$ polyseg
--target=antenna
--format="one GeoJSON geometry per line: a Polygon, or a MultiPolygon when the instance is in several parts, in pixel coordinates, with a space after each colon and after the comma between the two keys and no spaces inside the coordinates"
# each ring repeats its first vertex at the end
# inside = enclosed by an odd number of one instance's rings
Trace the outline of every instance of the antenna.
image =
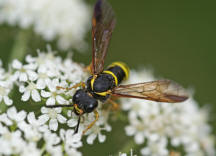
{"type": "Polygon", "coordinates": [[[78,132],[80,121],[80,116],[79,114],[78,121],[78,122],[76,126],[74,134],[76,134],[78,132]]]}

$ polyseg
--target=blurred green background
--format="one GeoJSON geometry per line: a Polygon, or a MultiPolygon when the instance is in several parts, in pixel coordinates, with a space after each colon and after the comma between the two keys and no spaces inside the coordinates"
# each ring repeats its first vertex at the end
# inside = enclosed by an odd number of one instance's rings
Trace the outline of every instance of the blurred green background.
{"type": "MultiPolygon", "coordinates": [[[[192,87],[195,91],[195,98],[201,106],[210,108],[210,122],[214,129],[214,134],[216,131],[216,115],[216,100],[215,95],[216,81],[216,44],[215,40],[216,32],[215,30],[216,26],[215,18],[216,12],[214,3],[197,1],[195,2],[184,1],[178,2],[158,2],[138,0],[134,1],[123,1],[109,0],[117,16],[117,23],[113,34],[106,61],[106,64],[116,61],[124,61],[132,68],[148,67],[154,69],[156,76],[160,76],[174,80],[186,87],[192,87]]],[[[123,144],[127,144],[132,138],[127,139],[124,133],[123,127],[124,123],[117,121],[112,123],[113,127],[112,133],[107,134],[107,141],[103,144],[97,143],[93,145],[89,145],[82,149],[85,155],[104,155],[115,154],[123,144]]],[[[10,52],[12,48],[14,40],[19,32],[19,28],[12,28],[5,25],[0,26],[0,37],[1,57],[6,67],[10,52]]],[[[33,35],[29,42],[28,52],[34,54],[37,48],[44,50],[46,43],[39,36],[33,35]]],[[[89,50],[82,54],[76,52],[73,59],[89,64],[91,55],[91,38],[89,33],[87,37],[89,44],[89,50]]],[[[51,43],[53,49],[56,49],[55,44],[51,43]]],[[[93,5],[95,1],[91,0],[89,3],[93,5]]],[[[136,155],[140,152],[135,151],[136,155]]]]}

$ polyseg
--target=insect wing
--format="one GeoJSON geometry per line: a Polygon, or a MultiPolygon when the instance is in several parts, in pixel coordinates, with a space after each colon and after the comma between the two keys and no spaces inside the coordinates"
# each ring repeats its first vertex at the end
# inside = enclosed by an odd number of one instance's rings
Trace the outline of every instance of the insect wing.
{"type": "Polygon", "coordinates": [[[124,97],[139,98],[144,99],[161,102],[167,102],[172,103],[185,101],[188,97],[187,93],[186,92],[181,86],[174,82],[169,80],[158,80],[160,81],[156,81],[141,83],[126,85],[121,85],[115,88],[112,93],[114,93],[111,95],[124,97]]]}
{"type": "Polygon", "coordinates": [[[94,12],[92,20],[92,70],[93,74],[98,74],[102,72],[104,67],[104,61],[107,51],[109,43],[113,30],[115,26],[116,18],[115,20],[114,12],[112,8],[109,3],[105,1],[107,0],[98,0],[96,4],[95,5],[94,12]]]}

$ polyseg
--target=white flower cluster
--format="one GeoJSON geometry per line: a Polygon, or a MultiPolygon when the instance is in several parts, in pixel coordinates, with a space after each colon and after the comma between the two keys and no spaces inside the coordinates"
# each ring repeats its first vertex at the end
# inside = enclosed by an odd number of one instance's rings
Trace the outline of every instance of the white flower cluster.
{"type": "Polygon", "coordinates": [[[2,63],[0,59],[0,104],[3,100],[6,105],[10,105],[14,102],[9,98],[9,95],[13,87],[13,84],[15,80],[14,76],[11,74],[11,70],[8,72],[6,72],[2,66],[2,63]]]}
{"type": "MultiPolygon", "coordinates": [[[[170,104],[172,103],[162,103],[138,99],[134,99],[121,99],[122,109],[128,111],[128,118],[130,124],[125,128],[127,136],[134,136],[134,140],[136,144],[143,145],[141,152],[142,155],[147,156],[166,156],[170,154],[170,150],[168,146],[174,148],[172,149],[182,148],[183,151],[188,156],[214,156],[215,154],[213,137],[210,133],[210,128],[207,122],[207,111],[203,109],[198,108],[198,104],[191,98],[184,102],[180,103],[170,104]]],[[[135,82],[152,81],[154,80],[152,73],[147,70],[143,70],[138,72],[132,71],[129,79],[126,83],[130,84],[135,82]]],[[[182,151],[175,151],[178,152],[182,152],[182,151]]]]}
{"type": "MultiPolygon", "coordinates": [[[[85,81],[88,77],[88,72],[85,71],[83,65],[74,62],[69,57],[63,60],[60,57],[54,56],[54,53],[49,46],[47,53],[38,51],[38,57],[26,56],[24,65],[19,60],[13,60],[10,74],[1,74],[1,76],[12,78],[8,80],[11,86],[15,85],[18,86],[21,97],[20,101],[16,101],[15,106],[10,107],[5,111],[0,114],[0,147],[6,147],[0,150],[0,155],[28,155],[34,153],[34,155],[38,155],[47,154],[60,156],[65,154],[78,156],[83,155],[76,150],[83,145],[81,139],[83,130],[95,119],[94,113],[84,114],[81,119],[79,130],[77,134],[74,133],[78,120],[76,115],[73,111],[73,107],[61,108],[63,107],[53,108],[47,108],[46,105],[72,104],[72,99],[73,95],[77,89],[74,88],[70,90],[64,89],[57,89],[57,87],[70,87],[77,83],[85,81]],[[37,110],[34,109],[30,112],[22,108],[30,108],[32,107],[37,107],[37,110]],[[23,110],[19,112],[16,111],[21,109],[23,110]]],[[[111,127],[108,123],[109,109],[102,109],[100,102],[97,111],[98,111],[100,118],[92,128],[85,133],[88,144],[93,144],[94,140],[98,137],[99,142],[104,142],[106,138],[102,131],[111,131],[111,127]]],[[[0,93],[0,95],[6,99],[8,99],[8,91],[5,97],[0,93]]],[[[4,102],[8,105],[7,100],[4,102]]],[[[2,68],[2,73],[5,73],[2,68]]],[[[4,81],[6,78],[2,78],[4,81]]]]}
{"type": "Polygon", "coordinates": [[[17,1],[11,0],[0,0],[0,23],[5,22],[11,25],[18,25],[22,28],[28,28],[33,26],[35,32],[40,35],[46,40],[49,41],[53,40],[57,38],[58,45],[60,49],[66,50],[71,47],[81,49],[86,46],[84,40],[85,35],[89,29],[90,23],[90,7],[82,0],[15,0],[17,1]]]}
{"type": "MultiPolygon", "coordinates": [[[[72,153],[76,156],[80,156],[82,154],[75,149],[83,145],[80,139],[80,134],[78,137],[78,134],[73,136],[67,136],[70,141],[65,144],[61,142],[65,139],[62,133],[63,129],[60,130],[61,137],[49,130],[48,126],[43,124],[43,123],[40,119],[36,119],[35,115],[32,111],[28,114],[24,111],[17,112],[16,107],[10,107],[7,112],[0,115],[0,145],[1,147],[0,154],[7,155],[19,155],[26,156],[31,155],[38,156],[48,154],[55,156],[59,156],[63,155],[62,149],[62,145],[64,145],[64,151],[68,154],[72,153]]],[[[73,134],[73,130],[71,130],[73,134]]]]}

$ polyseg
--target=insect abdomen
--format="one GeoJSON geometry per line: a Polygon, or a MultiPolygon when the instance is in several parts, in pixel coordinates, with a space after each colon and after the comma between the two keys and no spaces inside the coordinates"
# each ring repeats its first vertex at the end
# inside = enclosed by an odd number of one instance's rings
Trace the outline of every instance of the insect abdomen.
{"type": "Polygon", "coordinates": [[[109,74],[113,76],[116,82],[116,86],[122,82],[122,80],[127,79],[129,75],[129,69],[127,65],[121,62],[116,62],[112,63],[109,67],[108,65],[107,71],[106,69],[103,73],[109,74]]]}

